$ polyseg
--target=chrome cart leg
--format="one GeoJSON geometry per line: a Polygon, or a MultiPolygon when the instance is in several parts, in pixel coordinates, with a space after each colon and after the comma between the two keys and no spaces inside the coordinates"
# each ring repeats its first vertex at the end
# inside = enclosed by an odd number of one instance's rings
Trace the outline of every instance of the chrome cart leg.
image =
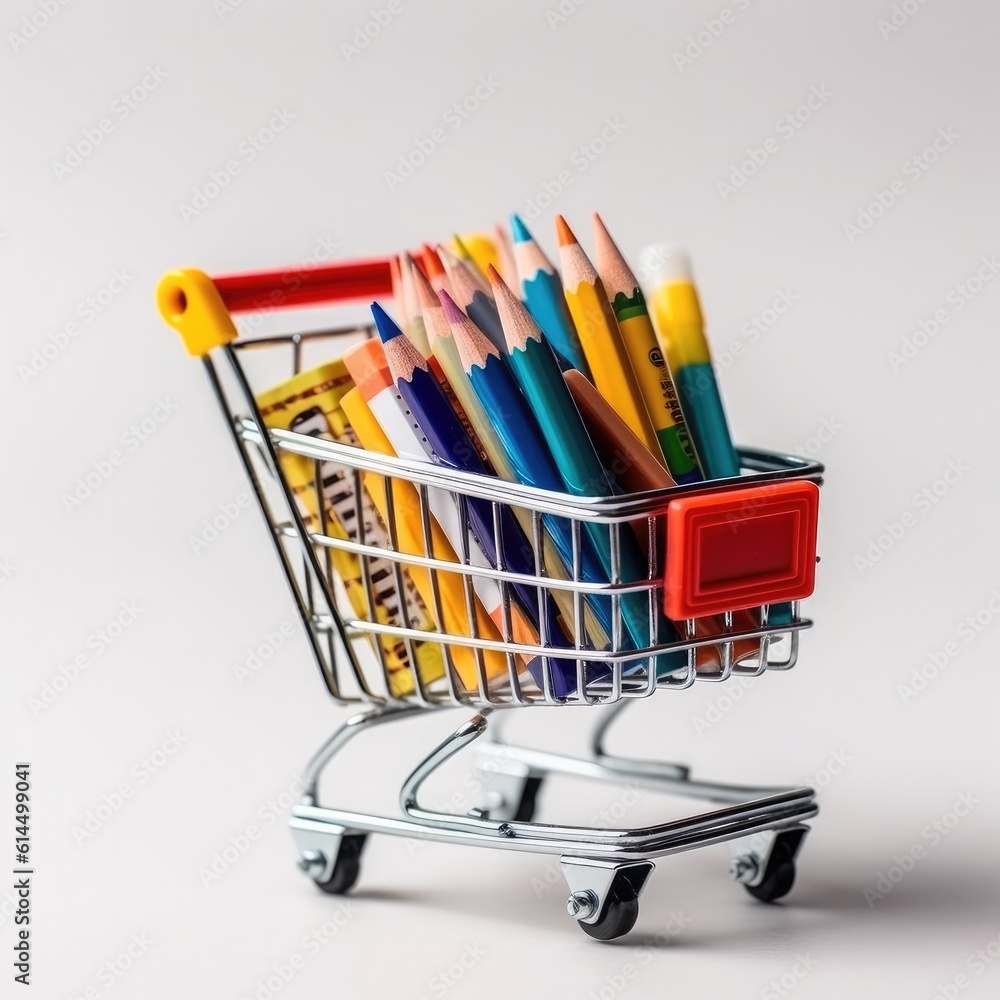
{"type": "MultiPolygon", "coordinates": [[[[360,873],[360,859],[368,834],[333,824],[327,824],[304,827],[293,825],[293,832],[299,852],[299,866],[323,891],[335,894],[345,893],[353,887],[360,873]]],[[[341,749],[355,736],[381,723],[421,712],[419,706],[403,707],[381,707],[349,717],[329,738],[314,755],[305,768],[303,779],[304,789],[300,804],[306,807],[318,807],[318,784],[324,769],[341,749]]]]}
{"type": "Polygon", "coordinates": [[[686,765],[663,762],[654,762],[615,757],[605,751],[605,738],[612,724],[617,720],[621,713],[633,700],[620,700],[608,708],[603,714],[594,731],[592,738],[592,752],[594,759],[607,768],[632,775],[641,774],[670,778],[677,781],[685,781],[689,779],[691,769],[686,765]]]}

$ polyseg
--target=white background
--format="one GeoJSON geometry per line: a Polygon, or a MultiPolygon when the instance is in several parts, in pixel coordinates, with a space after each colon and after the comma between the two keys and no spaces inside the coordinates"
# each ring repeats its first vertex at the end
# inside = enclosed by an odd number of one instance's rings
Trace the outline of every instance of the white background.
{"type": "MultiPolygon", "coordinates": [[[[589,0],[558,21],[555,0],[480,5],[409,0],[363,51],[344,50],[370,17],[371,3],[180,0],[160,5],[72,0],[25,44],[12,37],[41,5],[13,0],[0,16],[0,84],[5,100],[0,241],[3,449],[0,532],[4,759],[33,762],[34,984],[39,997],[247,998],[297,952],[305,959],[281,997],[442,996],[436,975],[477,945],[482,953],[448,996],[781,996],[864,996],[930,998],[949,984],[963,996],[995,996],[1000,963],[977,975],[966,957],[998,940],[996,669],[996,461],[997,281],[957,307],[956,291],[1000,248],[996,105],[1000,16],[988,0],[928,0],[887,34],[891,2],[732,1],[720,33],[685,66],[674,57],[723,10],[721,0],[628,4],[589,0]],[[745,348],[720,374],[738,440],[810,453],[826,464],[819,583],[798,669],[755,682],[734,705],[719,686],[658,696],[638,707],[622,750],[695,762],[699,774],[762,782],[820,780],[822,807],[786,906],[761,907],[725,879],[725,848],[663,860],[651,880],[635,932],[612,947],[590,941],[564,916],[562,884],[543,892],[546,859],[374,840],[346,914],[297,872],[285,819],[261,819],[344,712],[326,699],[297,628],[266,666],[241,685],[233,669],[294,614],[258,513],[245,510],[207,550],[193,553],[190,538],[247,487],[204,377],[154,311],[154,286],[164,270],[192,265],[214,273],[298,264],[332,242],[339,256],[379,254],[522,212],[552,253],[551,211],[563,212],[589,247],[588,212],[597,208],[628,255],[655,239],[676,239],[690,248],[719,361],[734,340],[745,348]],[[198,872],[254,823],[262,835],[223,876],[205,886],[198,872]],[[925,856],[873,907],[862,892],[917,844],[925,856]],[[242,169],[204,210],[185,220],[181,207],[231,159],[242,169]],[[134,792],[110,820],[83,840],[72,831],[124,781],[134,792]],[[125,459],[83,504],[66,504],[76,482],[117,449],[125,459]],[[959,652],[919,694],[905,699],[899,688],[951,641],[959,652]],[[401,184],[385,178],[436,127],[447,139],[401,184]],[[251,163],[239,149],[278,109],[294,119],[251,163]],[[860,235],[844,227],[897,178],[903,193],[860,235]],[[948,322],[895,371],[890,356],[941,308],[948,322]],[[128,601],[142,612],[111,647],[97,654],[93,638],[128,601]],[[737,191],[718,188],[770,136],[778,149],[737,191]],[[740,331],[787,289],[793,306],[753,343],[740,331]],[[833,95],[788,138],[776,128],[816,87],[833,95]],[[444,117],[483,77],[496,89],[457,129],[444,117]],[[56,166],[103,117],[114,127],[73,170],[56,166]],[[965,794],[978,804],[936,844],[925,831],[965,794]],[[50,705],[32,703],[78,654],[90,664],[50,705]],[[138,448],[122,440],[161,400],[176,408],[138,448]],[[144,783],[140,761],[177,731],[186,742],[144,783]],[[166,77],[124,118],[115,99],[141,84],[151,66],[166,77]],[[120,978],[102,973],[136,935],[151,942],[120,978]],[[128,282],[90,322],[86,304],[119,270],[128,282]],[[341,913],[345,926],[313,956],[302,939],[341,913]],[[942,131],[954,138],[917,180],[912,162],[942,131]],[[562,170],[572,179],[544,213],[531,207],[562,170]],[[593,151],[608,118],[625,126],[602,153],[593,151]],[[967,642],[958,629],[979,612],[986,624],[967,642]],[[837,776],[823,771],[837,753],[850,760],[837,776]],[[686,926],[664,943],[671,912],[686,926]],[[879,561],[858,561],[883,536],[879,561]],[[693,721],[719,719],[700,735],[693,721]]],[[[461,717],[454,713],[376,735],[348,758],[328,798],[392,810],[399,777],[461,717]]],[[[622,793],[554,783],[543,800],[543,817],[588,820],[622,793]]],[[[544,745],[581,749],[590,714],[550,711],[515,721],[544,745]]],[[[0,863],[12,866],[12,774],[0,782],[0,863]]],[[[670,816],[674,805],[645,794],[627,813],[636,825],[670,816]]],[[[10,956],[12,924],[4,906],[3,955],[10,956]]]]}

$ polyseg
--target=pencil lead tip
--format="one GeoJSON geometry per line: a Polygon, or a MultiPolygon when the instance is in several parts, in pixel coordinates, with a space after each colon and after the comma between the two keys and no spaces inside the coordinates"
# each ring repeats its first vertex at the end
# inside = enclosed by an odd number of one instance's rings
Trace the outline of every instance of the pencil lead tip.
{"type": "Polygon", "coordinates": [[[460,322],[464,315],[460,309],[449,294],[445,289],[441,289],[438,293],[445,315],[449,322],[460,322]]]}
{"type": "Polygon", "coordinates": [[[402,331],[378,302],[372,302],[371,306],[371,310],[380,339],[385,342],[402,335],[402,331]]]}
{"type": "Polygon", "coordinates": [[[439,256],[433,246],[428,243],[424,243],[422,250],[422,257],[424,265],[424,270],[430,280],[444,275],[444,269],[439,256]]]}
{"type": "Polygon", "coordinates": [[[577,243],[578,241],[564,218],[561,214],[557,214],[555,218],[555,222],[557,233],[558,243],[560,247],[577,243]]]}
{"type": "Polygon", "coordinates": [[[528,242],[532,240],[532,235],[523,221],[518,214],[514,213],[511,217],[511,229],[513,234],[514,242],[528,242]]]}

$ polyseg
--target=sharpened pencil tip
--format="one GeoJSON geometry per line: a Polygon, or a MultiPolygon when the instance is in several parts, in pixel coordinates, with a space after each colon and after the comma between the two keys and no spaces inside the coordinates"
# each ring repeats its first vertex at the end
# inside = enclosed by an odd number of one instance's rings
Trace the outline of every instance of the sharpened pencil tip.
{"type": "Polygon", "coordinates": [[[460,322],[464,318],[464,314],[446,290],[442,289],[437,292],[440,300],[446,317],[450,323],[460,322]]]}
{"type": "Polygon", "coordinates": [[[371,308],[377,331],[382,342],[386,342],[399,336],[403,336],[402,330],[377,302],[372,302],[371,308]]]}
{"type": "Polygon", "coordinates": [[[532,235],[523,221],[518,214],[512,214],[511,219],[511,229],[513,234],[514,242],[528,242],[532,240],[532,235]]]}
{"type": "Polygon", "coordinates": [[[555,220],[558,242],[559,247],[579,243],[563,216],[557,214],[555,220]]]}
{"type": "Polygon", "coordinates": [[[432,280],[439,277],[443,276],[445,272],[443,265],[434,247],[429,244],[425,243],[422,249],[422,254],[424,270],[428,278],[432,280]]]}

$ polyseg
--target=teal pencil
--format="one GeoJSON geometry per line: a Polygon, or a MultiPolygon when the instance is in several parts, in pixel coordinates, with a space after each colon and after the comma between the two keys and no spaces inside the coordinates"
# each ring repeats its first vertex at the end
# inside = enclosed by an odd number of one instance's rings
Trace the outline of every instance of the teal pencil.
{"type": "Polygon", "coordinates": [[[512,218],[512,229],[514,240],[514,260],[525,306],[545,336],[563,370],[575,368],[590,378],[590,370],[575,327],[567,306],[560,276],[519,216],[515,214],[512,218]]]}
{"type": "MultiPolygon", "coordinates": [[[[557,360],[528,311],[492,267],[489,273],[508,348],[510,365],[549,446],[566,489],[576,496],[613,496],[614,488],[598,456],[575,403],[564,381],[557,360]]],[[[651,644],[649,603],[645,594],[634,592],[621,594],[621,610],[635,647],[644,648],[651,644]]],[[[620,580],[635,582],[646,578],[646,565],[634,537],[626,526],[619,532],[620,580]]],[[[586,530],[601,560],[608,579],[612,578],[611,535],[609,525],[587,523],[586,530]]],[[[670,658],[670,664],[658,663],[660,669],[674,669],[684,665],[686,658],[670,658]]]]}
{"type": "MultiPolygon", "coordinates": [[[[562,481],[535,417],[499,351],[471,319],[461,311],[447,292],[442,290],[439,296],[468,380],[479,401],[496,427],[511,468],[518,482],[553,492],[563,492],[562,481]]],[[[571,525],[567,519],[543,514],[542,524],[556,546],[560,556],[567,565],[573,566],[573,539],[571,525]]],[[[581,577],[588,582],[609,582],[588,536],[581,538],[581,577]]],[[[589,595],[586,599],[608,634],[613,634],[612,603],[608,598],[589,595]]],[[[576,665],[565,664],[552,675],[556,693],[566,694],[576,686],[576,665]]]]}

